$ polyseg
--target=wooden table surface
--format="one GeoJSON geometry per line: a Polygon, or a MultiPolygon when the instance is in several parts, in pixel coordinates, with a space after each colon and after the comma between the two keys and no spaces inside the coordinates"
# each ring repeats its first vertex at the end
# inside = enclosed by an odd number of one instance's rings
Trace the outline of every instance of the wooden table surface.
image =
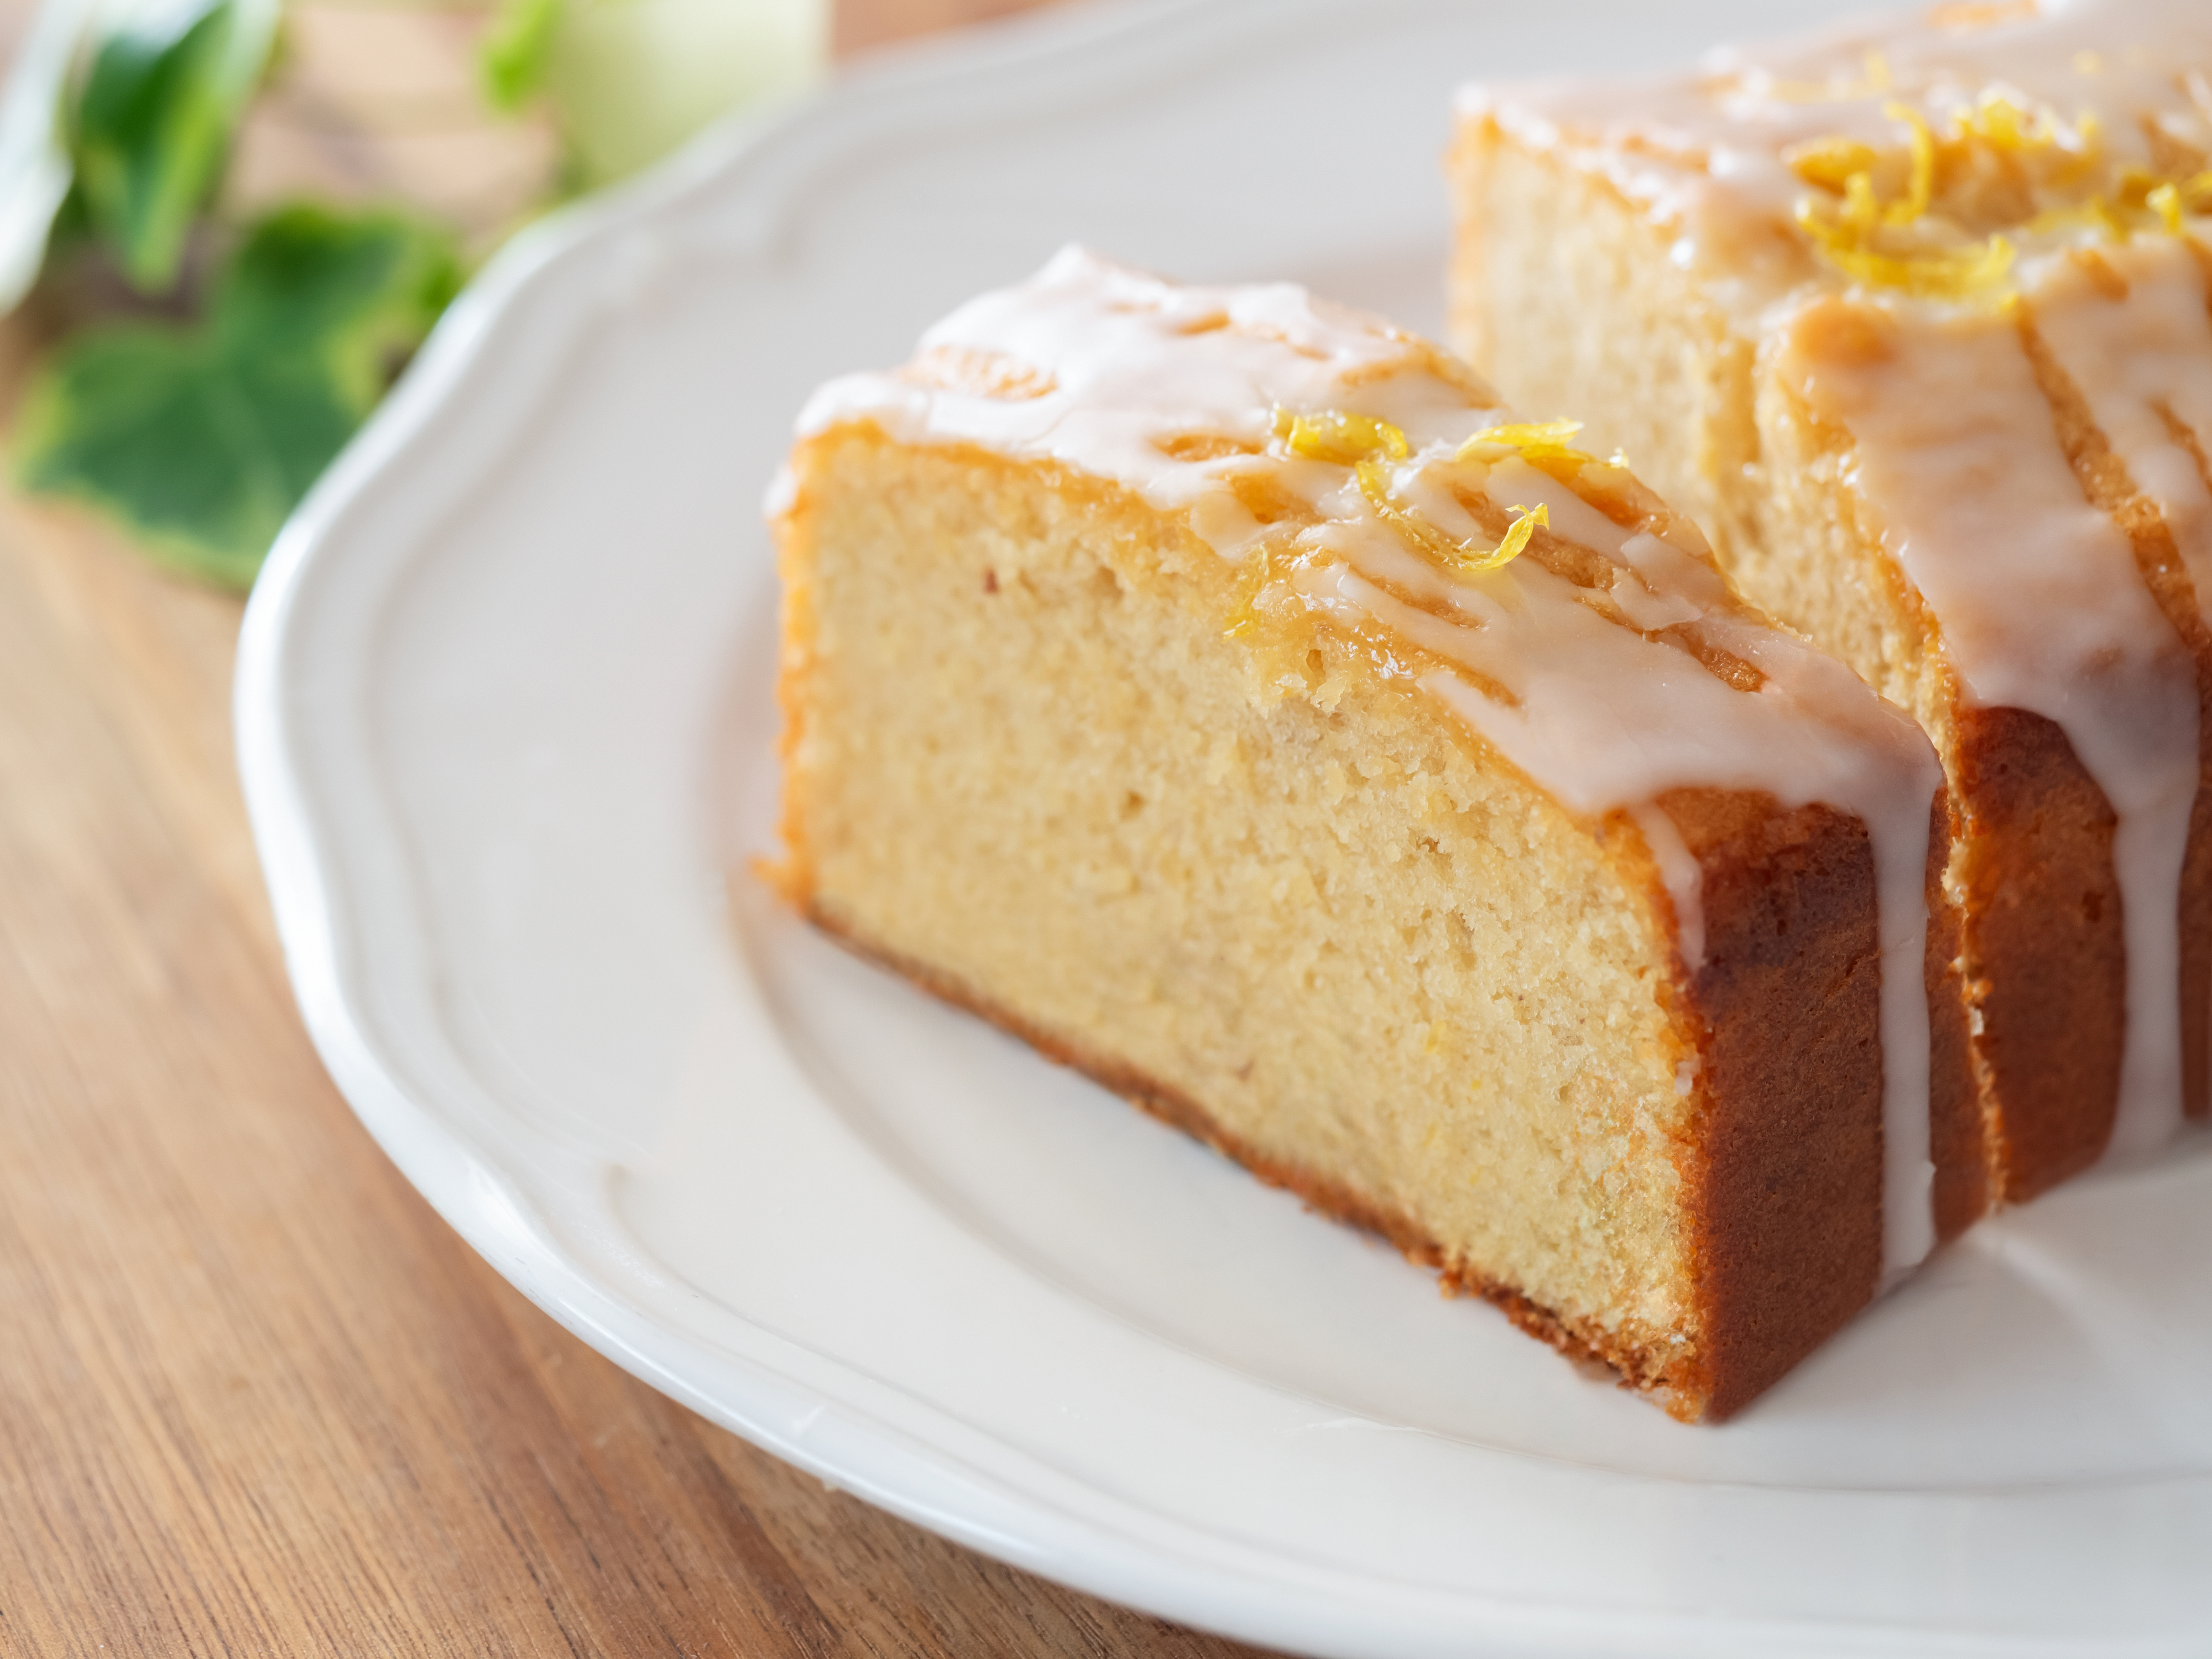
{"type": "MultiPolygon", "coordinates": [[[[1222,1655],[1243,1650],[1059,1589],[915,1530],[786,1467],[660,1396],[565,1334],[462,1243],[385,1160],[327,1079],[302,1030],[284,974],[234,775],[228,700],[240,602],[157,574],[88,519],[0,497],[0,1655],[1222,1655]]],[[[882,0],[844,7],[842,48],[1014,8],[1007,0],[882,0]]],[[[0,332],[0,387],[21,381],[21,331],[0,332]]]]}

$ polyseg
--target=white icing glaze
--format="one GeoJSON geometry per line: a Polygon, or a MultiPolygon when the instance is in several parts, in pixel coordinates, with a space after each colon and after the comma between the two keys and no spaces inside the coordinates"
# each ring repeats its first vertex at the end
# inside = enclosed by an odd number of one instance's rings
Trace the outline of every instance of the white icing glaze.
{"type": "Polygon", "coordinates": [[[2127,956],[2128,1023],[2114,1148],[2148,1151],[2172,1137],[2181,1119],[2178,970],[2179,881],[2198,769],[2194,665],[2149,593],[2124,534],[2083,497],[2017,331],[1989,304],[1960,306],[1858,287],[1792,225],[1801,203],[1835,212],[1789,164],[1801,144],[1853,139],[1892,156],[1886,200],[1899,200],[1910,111],[1948,137],[1984,99],[2001,99],[2063,136],[2079,167],[1992,224],[1989,198],[1946,198],[1890,234],[1935,246],[1972,246],[1996,230],[2018,250],[2009,280],[2141,492],[2164,514],[2202,606],[2212,604],[2212,497],[2172,428],[2212,432],[2212,331],[2197,262],[2167,227],[2137,209],[2126,240],[2084,204],[2122,198],[2130,169],[2177,180],[2212,155],[2212,11],[2203,0],[2056,0],[2052,4],[1947,8],[1855,25],[1802,44],[1717,53],[1697,75],[1640,82],[1573,82],[1462,94],[1461,109],[1611,183],[1673,236],[1672,258],[1702,276],[1722,311],[1821,416],[1850,433],[1854,483],[1900,567],[1931,609],[1971,704],[2026,708],[2056,720],[2113,806],[2127,956]],[[1895,324],[1894,349],[1880,362],[1818,362],[1803,349],[1807,308],[1849,290],[1895,324]],[[2123,303],[2104,299],[2068,249],[2096,247],[2130,289],[2123,303]]]}
{"type": "Polygon", "coordinates": [[[1226,559],[1285,556],[1275,602],[1325,614],[1358,634],[1410,644],[1447,665],[1421,672],[1417,684],[1569,809],[1594,817],[1624,810],[1642,827],[1676,913],[1676,949],[1694,969],[1706,944],[1697,865],[1656,799],[1677,787],[1765,790],[1787,808],[1822,802],[1861,819],[1874,845],[1879,908],[1886,1148],[1885,1274],[1894,1277],[1931,1249],[1924,870],[1940,768],[1925,737],[1838,665],[1735,607],[1717,573],[1691,550],[1649,531],[1626,532],[1555,477],[1508,452],[1487,464],[1454,459],[1467,438],[1512,418],[1419,341],[1289,288],[1178,289],[1066,249],[1030,283],[976,300],[928,331],[915,368],[830,382],[805,406],[801,434],[864,421],[906,442],[975,445],[1115,480],[1163,510],[1186,514],[1192,531],[1226,559]],[[1412,453],[1389,468],[1390,495],[1446,533],[1489,544],[1468,501],[1548,510],[1553,528],[1609,562],[1609,586],[1582,590],[1528,556],[1483,574],[1445,570],[1376,513],[1346,465],[1291,457],[1270,444],[1276,408],[1309,416],[1334,412],[1385,419],[1402,428],[1412,453]],[[1318,522],[1262,531],[1232,492],[1239,475],[1256,471],[1308,505],[1318,522]],[[1765,677],[1758,690],[1741,690],[1705,667],[1689,643],[1730,653],[1765,677]],[[1607,595],[1627,592],[1619,616],[1600,614],[1607,595]],[[1674,634],[1641,631],[1663,612],[1674,634]]]}
{"type": "Polygon", "coordinates": [[[1705,922],[1702,901],[1702,872],[1673,820],[1654,804],[1646,802],[1632,808],[1632,813],[1654,858],[1675,912],[1679,948],[1685,963],[1692,971],[1703,965],[1705,956],[1705,922]]]}
{"type": "MultiPolygon", "coordinates": [[[[2194,435],[2201,453],[2212,438],[2212,328],[2202,268],[2178,240],[2155,237],[2118,246],[2100,255],[2128,287],[2124,296],[2107,296],[2075,260],[2055,260],[2027,295],[2034,323],[2136,488],[2159,508],[2202,608],[2212,601],[2212,498],[2196,459],[2177,440],[2175,427],[2194,435]]],[[[2179,732],[2166,736],[2173,777],[2166,802],[2146,823],[2123,819],[2134,843],[2118,855],[2124,889],[2131,878],[2149,896],[2126,912],[2130,983],[2147,988],[2130,1000],[2130,1048],[2111,1148],[2121,1155],[2154,1151],[2171,1139],[2181,1126],[2178,920],[2166,893],[2178,890],[2197,773],[2193,719],[2185,769],[2179,732]]]]}
{"type": "MultiPolygon", "coordinates": [[[[1677,259],[1702,270],[1723,293],[1753,310],[1807,279],[1810,268],[1770,234],[1774,221],[1789,222],[1807,187],[1783,159],[1795,146],[1837,136],[1894,150],[1901,142],[1899,106],[1918,112],[1940,131],[1990,91],[2069,121],[2086,110],[2100,117],[2098,143],[2112,172],[2154,161],[2147,125],[2154,123],[2201,153],[2212,151],[2212,96],[2201,71],[2212,71],[2212,9],[2199,0],[2059,0],[2027,15],[2002,15],[2018,8],[1985,7],[1997,20],[1976,27],[1944,25],[1968,10],[1939,6],[1850,25],[1798,43],[1714,52],[1695,74],[1647,79],[1565,80],[1513,88],[1510,95],[1474,86],[1459,94],[1462,116],[1491,118],[1521,141],[1605,175],[1626,197],[1680,233],[1677,259]]],[[[2080,240],[2080,228],[2058,228],[2026,239],[2031,248],[2080,240]]]]}
{"type": "Polygon", "coordinates": [[[2197,775],[2197,711],[2191,659],[2142,581],[2127,536],[2081,492],[2012,321],[1997,314],[1932,319],[1909,312],[1897,318],[1890,354],[1870,362],[1854,352],[1820,356],[1818,312],[1807,312],[1777,353],[1777,369],[1820,416],[1854,434],[1857,489],[1880,515],[1887,548],[1935,612],[1971,703],[2028,709],[2056,722],[2118,816],[2114,852],[2126,933],[2129,1021],[2120,1087],[2130,1115],[2179,1122],[2180,1040],[2176,986],[2179,878],[2197,775]]]}

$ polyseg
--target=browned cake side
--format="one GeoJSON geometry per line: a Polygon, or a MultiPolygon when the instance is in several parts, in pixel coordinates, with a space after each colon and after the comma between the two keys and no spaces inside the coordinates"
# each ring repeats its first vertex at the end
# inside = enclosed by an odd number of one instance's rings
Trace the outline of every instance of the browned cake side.
{"type": "MultiPolygon", "coordinates": [[[[1680,992],[1707,1032],[1711,1090],[1697,1136],[1703,1155],[1696,1205],[1703,1293],[1712,1310],[1711,1415],[1727,1416],[1778,1378],[1866,1304],[1881,1273],[1881,1135],[1871,860],[1863,826],[1823,806],[1780,813],[1770,799],[1715,791],[1678,791],[1662,802],[1703,871],[1708,957],[1680,992]]],[[[1967,1062],[1964,1011],[1939,884],[1948,850],[1939,804],[1928,866],[1932,925],[1926,952],[1931,1037],[1930,1114],[1939,1235],[1953,1237],[1986,1209],[1980,1117],[1967,1062]]]]}

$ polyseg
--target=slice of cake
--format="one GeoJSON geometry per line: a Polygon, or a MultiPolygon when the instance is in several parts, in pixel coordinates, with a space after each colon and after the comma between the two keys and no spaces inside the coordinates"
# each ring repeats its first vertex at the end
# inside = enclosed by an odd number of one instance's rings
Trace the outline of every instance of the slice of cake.
{"type": "Polygon", "coordinates": [[[2201,791],[2212,691],[2212,337],[2207,289],[2212,177],[2212,6],[2105,0],[2101,3],[1953,5],[1795,47],[1725,55],[1681,79],[1470,91],[1451,161],[1461,216],[1452,294],[1456,341],[1508,395],[1590,409],[1646,477],[1711,530],[1723,563],[1748,598],[1832,651],[1921,720],[1943,757],[1960,818],[1946,880],[1960,911],[1976,1067],[2002,1197],[2029,1198],[2115,1149],[2151,1151],[2205,1108],[2212,977],[2212,796],[2201,791]]]}
{"type": "Polygon", "coordinates": [[[775,511],[785,582],[785,890],[822,927],[1336,1214],[1371,1226],[1564,1350],[1602,1359],[1684,1419],[1725,1416],[1759,1394],[1933,1246],[1932,1182],[1974,1188],[1983,1161],[1941,887],[1949,828],[1939,764],[1923,734],[1851,675],[1733,598],[1698,532],[1619,467],[1571,447],[1571,427],[1520,423],[1462,365],[1420,341],[1285,286],[1182,289],[1068,250],[1030,283],[974,301],[932,331],[906,369],[833,381],[810,402],[775,511]]]}

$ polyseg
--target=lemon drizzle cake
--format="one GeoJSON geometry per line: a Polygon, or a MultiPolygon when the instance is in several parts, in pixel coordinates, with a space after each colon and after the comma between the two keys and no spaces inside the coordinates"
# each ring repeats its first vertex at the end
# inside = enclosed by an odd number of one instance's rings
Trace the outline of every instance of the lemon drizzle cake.
{"type": "Polygon", "coordinates": [[[1620,468],[1571,447],[1571,428],[1519,423],[1462,366],[1419,341],[1286,286],[1182,289],[1069,249],[1030,283],[974,301],[932,330],[906,369],[835,380],[813,397],[774,507],[786,580],[784,888],[820,924],[1339,1213],[1375,1226],[1559,1346],[1604,1359],[1686,1418],[1736,1410],[1933,1246],[1935,1164],[1979,1164],[1946,912],[1929,909],[1947,820],[1939,764],[1923,734],[1851,675],[1734,599],[1697,532],[1620,468]]]}
{"type": "Polygon", "coordinates": [[[1700,74],[1653,82],[1571,82],[1467,93],[1454,161],[1462,220],[1453,283],[1455,336],[1509,393],[1542,386],[1567,399],[1628,384],[1638,395],[1607,408],[1608,431],[1658,485],[1712,529],[1723,562],[1753,599],[1830,647],[1924,722],[1946,759],[1961,819],[1948,880],[1960,906],[1996,1182],[2006,1197],[2030,1197],[2106,1152],[2154,1151],[2204,1106],[2212,999],[2212,829],[2200,788],[2212,672],[2212,505],[2205,461],[2212,407],[2204,213],[2212,209],[2212,9],[2163,0],[2086,0],[2082,4],[1951,4],[1794,46],[1719,54],[1700,74]]]}

